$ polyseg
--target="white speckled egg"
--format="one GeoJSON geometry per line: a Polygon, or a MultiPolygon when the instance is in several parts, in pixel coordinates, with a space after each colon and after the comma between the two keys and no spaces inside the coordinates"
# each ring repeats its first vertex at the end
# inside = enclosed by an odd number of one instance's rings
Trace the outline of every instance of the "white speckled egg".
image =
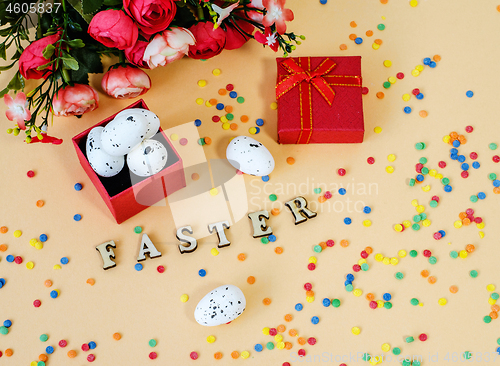
{"type": "Polygon", "coordinates": [[[143,142],[130,152],[127,156],[127,163],[130,170],[135,174],[139,176],[145,177],[153,175],[161,171],[164,167],[168,159],[168,154],[167,150],[163,144],[155,140],[144,140],[143,142]]]}
{"type": "Polygon", "coordinates": [[[115,117],[116,118],[125,114],[131,114],[129,113],[139,114],[146,118],[147,124],[147,130],[145,135],[145,139],[148,139],[154,136],[158,131],[160,127],[160,120],[157,115],[149,110],[141,108],[130,108],[122,111],[118,113],[115,117]]]}
{"type": "Polygon", "coordinates": [[[196,320],[200,325],[209,326],[215,326],[227,323],[234,320],[242,314],[246,306],[246,300],[242,291],[237,287],[233,285],[224,285],[215,289],[202,298],[196,307],[194,314],[196,320]]]}
{"type": "Polygon", "coordinates": [[[229,144],[226,150],[226,156],[232,166],[244,173],[257,176],[263,176],[268,175],[273,171],[275,164],[273,157],[267,148],[261,143],[250,137],[244,136],[240,136],[233,139],[229,144]]]}
{"type": "Polygon", "coordinates": [[[86,150],[87,158],[91,167],[97,174],[103,177],[112,177],[119,173],[123,168],[125,161],[124,156],[112,156],[108,154],[102,149],[101,142],[101,135],[104,128],[102,127],[95,127],[88,133],[86,144],[86,150]]]}
{"type": "Polygon", "coordinates": [[[104,128],[101,135],[101,141],[102,147],[109,155],[116,156],[122,156],[127,154],[143,141],[145,137],[147,129],[147,123],[145,117],[138,114],[129,113],[131,114],[125,114],[109,122],[104,128]]]}

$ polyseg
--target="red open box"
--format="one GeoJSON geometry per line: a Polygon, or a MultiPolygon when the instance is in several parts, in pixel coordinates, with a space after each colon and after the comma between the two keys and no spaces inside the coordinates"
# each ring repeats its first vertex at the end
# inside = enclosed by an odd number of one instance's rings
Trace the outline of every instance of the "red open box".
{"type": "MultiPolygon", "coordinates": [[[[117,223],[121,223],[178,190],[186,186],[182,159],[166,136],[161,128],[153,138],[164,144],[168,152],[167,164],[163,170],[151,177],[139,177],[129,171],[127,163],[118,175],[108,178],[98,176],[91,167],[86,156],[86,138],[91,129],[98,126],[104,126],[114,118],[117,113],[75,136],[72,140],[81,165],[89,177],[114,217],[117,223]]],[[[148,108],[142,99],[125,108],[148,108]]]]}

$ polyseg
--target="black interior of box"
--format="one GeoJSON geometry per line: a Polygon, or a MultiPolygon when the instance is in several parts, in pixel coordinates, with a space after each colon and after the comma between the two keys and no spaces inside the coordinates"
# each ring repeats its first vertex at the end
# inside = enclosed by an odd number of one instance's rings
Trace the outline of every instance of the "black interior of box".
{"type": "MultiPolygon", "coordinates": [[[[136,184],[151,177],[139,177],[129,170],[125,156],[125,164],[121,172],[114,176],[109,178],[105,177],[97,176],[108,193],[109,196],[112,197],[124,191],[132,186],[132,179],[135,185],[136,184]]],[[[167,158],[167,163],[162,171],[179,161],[179,159],[169,143],[167,142],[163,133],[158,133],[151,138],[161,143],[166,147],[168,155],[167,158]]],[[[86,150],[86,146],[87,136],[81,139],[78,145],[83,154],[87,159],[86,150]]]]}

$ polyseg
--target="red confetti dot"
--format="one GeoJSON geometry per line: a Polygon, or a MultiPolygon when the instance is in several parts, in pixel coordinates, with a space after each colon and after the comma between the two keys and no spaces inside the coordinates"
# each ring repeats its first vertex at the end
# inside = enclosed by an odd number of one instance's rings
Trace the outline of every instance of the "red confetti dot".
{"type": "Polygon", "coordinates": [[[34,307],[38,307],[37,308],[41,306],[41,301],[39,300],[35,300],[33,303],[34,307]]]}
{"type": "Polygon", "coordinates": [[[432,254],[430,250],[424,250],[423,253],[424,256],[427,257],[431,257],[432,254]]]}
{"type": "Polygon", "coordinates": [[[15,263],[17,264],[21,264],[23,261],[22,257],[18,256],[16,256],[14,260],[15,263]]]}
{"type": "Polygon", "coordinates": [[[467,216],[468,215],[472,215],[474,214],[474,210],[472,208],[468,208],[466,211],[467,216]]]}
{"type": "Polygon", "coordinates": [[[359,264],[355,264],[353,267],[353,271],[358,272],[361,270],[361,266],[359,264]]]}
{"type": "Polygon", "coordinates": [[[433,235],[434,239],[436,240],[440,240],[442,238],[442,234],[438,232],[435,232],[433,235]]]}
{"type": "Polygon", "coordinates": [[[399,224],[401,225],[401,230],[402,228],[401,232],[402,232],[406,229],[403,223],[399,224]]]}
{"type": "Polygon", "coordinates": [[[87,357],[88,362],[93,362],[95,359],[95,355],[93,354],[89,354],[87,357]]]}
{"type": "Polygon", "coordinates": [[[428,338],[428,336],[424,333],[423,333],[419,335],[419,340],[422,341],[422,342],[427,340],[428,338]]]}
{"type": "Polygon", "coordinates": [[[155,359],[157,358],[157,354],[156,352],[152,352],[149,354],[149,358],[151,359],[155,359]]]}
{"type": "Polygon", "coordinates": [[[483,221],[481,217],[476,217],[475,219],[474,217],[474,222],[479,224],[483,222],[481,221],[483,221]]]}
{"type": "Polygon", "coordinates": [[[469,176],[469,175],[468,171],[462,171],[461,173],[461,177],[464,178],[468,178],[469,176]]]}
{"type": "Polygon", "coordinates": [[[423,164],[419,163],[415,166],[417,172],[421,173],[421,169],[425,166],[423,164]]]}
{"type": "Polygon", "coordinates": [[[81,349],[84,351],[88,351],[90,349],[88,344],[84,343],[83,345],[82,343],[81,349]]]}
{"type": "Polygon", "coordinates": [[[309,343],[307,344],[314,345],[315,345],[317,341],[316,338],[312,337],[311,337],[309,338],[308,338],[307,342],[309,343]]]}
{"type": "Polygon", "coordinates": [[[466,132],[469,133],[473,132],[473,127],[471,126],[466,126],[465,129],[466,132]]]}
{"type": "Polygon", "coordinates": [[[371,309],[376,309],[378,306],[377,302],[375,301],[370,301],[369,305],[371,309]]]}
{"type": "Polygon", "coordinates": [[[403,74],[405,73],[400,72],[396,74],[396,77],[401,80],[402,79],[403,79],[405,75],[403,74]]]}
{"type": "Polygon", "coordinates": [[[215,114],[212,118],[213,123],[214,122],[218,122],[220,121],[220,117],[216,115],[215,114]]]}
{"type": "Polygon", "coordinates": [[[330,191],[326,191],[324,195],[324,196],[326,199],[330,199],[332,196],[331,192],[330,191]]]}
{"type": "Polygon", "coordinates": [[[375,159],[373,157],[369,157],[368,159],[367,157],[367,163],[371,165],[375,163],[375,159]]]}
{"type": "Polygon", "coordinates": [[[27,172],[27,176],[30,178],[34,177],[35,175],[34,171],[30,170],[27,172]]]}
{"type": "Polygon", "coordinates": [[[360,255],[361,255],[362,258],[366,259],[368,257],[368,253],[366,251],[362,251],[360,255]]]}
{"type": "Polygon", "coordinates": [[[495,154],[492,158],[493,162],[498,163],[500,162],[500,156],[496,155],[495,154]]]}
{"type": "Polygon", "coordinates": [[[59,346],[63,348],[67,346],[67,342],[66,340],[62,340],[58,342],[59,346]]]}
{"type": "Polygon", "coordinates": [[[273,336],[277,335],[277,329],[275,328],[271,328],[269,331],[269,335],[273,336]]]}
{"type": "Polygon", "coordinates": [[[316,269],[316,265],[313,263],[309,263],[307,267],[310,271],[312,271],[316,269]]]}
{"type": "Polygon", "coordinates": [[[161,265],[157,267],[157,271],[160,273],[164,273],[165,271],[165,267],[161,265]]]}
{"type": "Polygon", "coordinates": [[[232,84],[227,84],[226,86],[226,90],[229,91],[235,90],[234,89],[234,85],[232,84]]]}
{"type": "Polygon", "coordinates": [[[332,247],[336,244],[335,243],[334,241],[330,239],[329,241],[328,239],[326,243],[327,247],[332,247]]]}
{"type": "Polygon", "coordinates": [[[416,96],[417,95],[421,92],[420,91],[418,88],[416,88],[412,90],[412,94],[416,96]]]}
{"type": "Polygon", "coordinates": [[[306,291],[310,291],[312,288],[312,284],[310,283],[306,283],[305,285],[304,283],[304,288],[306,291]]]}
{"type": "Polygon", "coordinates": [[[437,196],[433,196],[432,199],[433,200],[437,202],[439,202],[440,198],[437,196]]]}
{"type": "Polygon", "coordinates": [[[369,89],[367,87],[363,87],[362,90],[362,94],[365,95],[369,93],[369,89]]]}
{"type": "Polygon", "coordinates": [[[471,152],[470,154],[470,158],[473,160],[476,160],[478,156],[479,155],[475,152],[471,152]]]}
{"type": "Polygon", "coordinates": [[[337,173],[339,174],[337,175],[344,176],[345,176],[346,172],[346,170],[342,168],[341,168],[339,169],[338,169],[337,173]]]}
{"type": "Polygon", "coordinates": [[[445,161],[440,161],[438,164],[439,167],[441,168],[445,168],[447,164],[446,163],[445,161]]]}
{"type": "Polygon", "coordinates": [[[338,366],[347,366],[347,365],[343,363],[338,366]]]}
{"type": "Polygon", "coordinates": [[[288,362],[285,362],[281,365],[284,366],[290,366],[292,365],[288,362]]]}
{"type": "Polygon", "coordinates": [[[191,352],[190,354],[190,358],[194,360],[195,360],[199,357],[197,352],[191,352]]]}
{"type": "Polygon", "coordinates": [[[305,356],[306,352],[304,349],[299,349],[298,354],[300,357],[301,357],[305,356]]]}

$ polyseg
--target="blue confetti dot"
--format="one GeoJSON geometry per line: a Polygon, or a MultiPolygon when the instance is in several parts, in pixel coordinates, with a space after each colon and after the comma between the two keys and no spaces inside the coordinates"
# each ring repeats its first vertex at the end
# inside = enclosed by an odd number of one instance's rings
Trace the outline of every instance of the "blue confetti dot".
{"type": "Polygon", "coordinates": [[[220,103],[219,102],[216,106],[217,110],[223,110],[224,108],[224,104],[220,103]]]}
{"type": "Polygon", "coordinates": [[[360,44],[364,43],[363,42],[363,39],[361,37],[357,37],[354,42],[359,45],[360,44]]]}
{"type": "Polygon", "coordinates": [[[257,352],[262,352],[263,348],[264,347],[260,344],[256,344],[254,347],[254,350],[257,352]]]}
{"type": "Polygon", "coordinates": [[[271,242],[275,242],[277,238],[276,237],[276,236],[272,234],[273,235],[269,235],[268,238],[268,240],[271,242]]]}
{"type": "Polygon", "coordinates": [[[404,108],[404,113],[409,114],[413,111],[412,110],[411,107],[407,106],[405,107],[404,108]]]}
{"type": "Polygon", "coordinates": [[[500,348],[499,346],[496,350],[497,354],[499,354],[500,356],[500,348]]]}
{"type": "Polygon", "coordinates": [[[55,298],[54,299],[58,297],[58,292],[55,290],[51,291],[50,294],[51,298],[55,298]]]}
{"type": "Polygon", "coordinates": [[[200,119],[196,119],[194,122],[195,126],[197,127],[201,126],[202,122],[200,119]]]}
{"type": "Polygon", "coordinates": [[[234,99],[235,98],[236,98],[238,94],[236,93],[238,92],[233,91],[232,90],[229,94],[230,97],[234,99]]]}
{"type": "Polygon", "coordinates": [[[416,180],[420,182],[424,180],[425,179],[423,175],[422,174],[418,174],[416,177],[416,180]]]}
{"type": "Polygon", "coordinates": [[[4,278],[0,278],[0,288],[2,288],[5,284],[6,282],[4,278]]]}
{"type": "Polygon", "coordinates": [[[450,157],[452,160],[458,160],[458,155],[456,154],[451,154],[450,157]]]}
{"type": "Polygon", "coordinates": [[[472,165],[472,166],[474,169],[478,169],[480,167],[480,163],[476,161],[477,162],[473,162],[472,165]]]}
{"type": "Polygon", "coordinates": [[[440,230],[438,231],[441,235],[441,237],[445,237],[446,236],[446,232],[444,230],[440,230]]]}
{"type": "Polygon", "coordinates": [[[461,166],[461,169],[465,171],[469,170],[470,166],[469,168],[469,164],[465,163],[464,162],[461,166]]]}
{"type": "Polygon", "coordinates": [[[432,61],[429,63],[429,67],[434,68],[437,66],[436,62],[432,61]]]}
{"type": "Polygon", "coordinates": [[[319,322],[319,318],[317,316],[313,316],[311,319],[311,322],[314,324],[318,324],[319,322]]]}
{"type": "Polygon", "coordinates": [[[341,195],[345,195],[346,193],[346,189],[342,188],[341,187],[338,191],[339,194],[341,195]]]}
{"type": "Polygon", "coordinates": [[[267,182],[268,182],[270,178],[268,177],[270,176],[266,175],[261,177],[262,181],[267,182]]]}
{"type": "Polygon", "coordinates": [[[465,162],[466,158],[464,155],[459,155],[457,160],[461,163],[465,162]]]}
{"type": "Polygon", "coordinates": [[[61,264],[65,265],[69,263],[69,259],[66,257],[62,257],[60,261],[61,263],[61,264]]]}
{"type": "Polygon", "coordinates": [[[466,96],[469,98],[472,98],[474,94],[471,90],[469,90],[466,92],[466,96]]]}
{"type": "Polygon", "coordinates": [[[422,100],[424,97],[425,96],[421,93],[420,93],[416,95],[416,97],[418,100],[422,100]]]}
{"type": "Polygon", "coordinates": [[[444,187],[444,191],[447,192],[451,192],[452,190],[452,186],[448,184],[449,185],[445,185],[444,187]]]}
{"type": "Polygon", "coordinates": [[[52,354],[54,352],[54,348],[51,346],[46,347],[46,350],[45,350],[47,354],[52,354]]]}
{"type": "Polygon", "coordinates": [[[260,118],[256,120],[256,125],[259,126],[263,126],[264,124],[264,120],[260,118]]]}
{"type": "Polygon", "coordinates": [[[200,277],[205,277],[207,272],[205,271],[207,270],[201,269],[200,269],[198,273],[200,277]]]}
{"type": "Polygon", "coordinates": [[[94,341],[92,341],[88,343],[89,349],[95,349],[97,345],[96,344],[94,341]]]}
{"type": "Polygon", "coordinates": [[[371,208],[369,206],[365,206],[363,209],[363,211],[366,215],[367,214],[371,213],[371,208]]]}
{"type": "Polygon", "coordinates": [[[478,198],[482,200],[486,198],[486,196],[484,192],[479,192],[477,195],[478,198]]]}
{"type": "Polygon", "coordinates": [[[331,303],[330,300],[331,299],[326,298],[325,297],[322,301],[324,307],[329,307],[331,303]]]}
{"type": "Polygon", "coordinates": [[[12,324],[11,320],[5,320],[3,323],[3,324],[6,328],[10,328],[12,324]]]}
{"type": "Polygon", "coordinates": [[[77,183],[74,185],[74,189],[77,191],[83,190],[82,189],[83,187],[81,183],[77,183]]]}
{"type": "Polygon", "coordinates": [[[7,262],[11,263],[14,262],[14,258],[15,259],[13,255],[8,255],[6,258],[7,262]]]}
{"type": "Polygon", "coordinates": [[[256,134],[260,133],[260,131],[261,131],[259,127],[255,127],[256,129],[255,135],[256,134]]]}
{"type": "Polygon", "coordinates": [[[392,297],[390,293],[384,293],[383,296],[383,300],[385,301],[389,301],[393,298],[392,297]]]}
{"type": "Polygon", "coordinates": [[[431,60],[429,57],[423,59],[423,64],[428,66],[430,64],[431,60]]]}
{"type": "Polygon", "coordinates": [[[459,140],[454,140],[452,144],[455,148],[459,147],[461,144],[459,140]]]}
{"type": "Polygon", "coordinates": [[[327,4],[328,0],[320,0],[320,4],[324,5],[327,4]]]}
{"type": "Polygon", "coordinates": [[[346,277],[346,279],[352,282],[352,280],[353,282],[355,278],[353,274],[347,274],[346,277]]]}
{"type": "Polygon", "coordinates": [[[295,306],[295,310],[297,311],[301,311],[303,309],[303,305],[301,303],[297,303],[295,306]]]}
{"type": "Polygon", "coordinates": [[[80,221],[82,218],[83,217],[79,214],[75,214],[73,218],[75,222],[76,221],[80,221]]]}
{"type": "Polygon", "coordinates": [[[496,179],[493,181],[493,186],[496,187],[500,187],[500,180],[496,179]]]}
{"type": "Polygon", "coordinates": [[[349,280],[345,280],[344,285],[345,286],[352,284],[352,281],[349,280]]]}
{"type": "Polygon", "coordinates": [[[143,269],[143,265],[140,263],[136,263],[134,267],[136,271],[141,271],[143,269]]]}
{"type": "Polygon", "coordinates": [[[450,154],[454,154],[458,155],[458,150],[456,148],[452,148],[451,150],[450,148],[450,154]]]}
{"type": "Polygon", "coordinates": [[[345,219],[344,217],[344,222],[346,225],[350,225],[352,222],[351,218],[347,217],[345,219]]]}
{"type": "Polygon", "coordinates": [[[39,236],[39,240],[42,242],[46,242],[48,238],[46,234],[42,234],[39,236]]]}

